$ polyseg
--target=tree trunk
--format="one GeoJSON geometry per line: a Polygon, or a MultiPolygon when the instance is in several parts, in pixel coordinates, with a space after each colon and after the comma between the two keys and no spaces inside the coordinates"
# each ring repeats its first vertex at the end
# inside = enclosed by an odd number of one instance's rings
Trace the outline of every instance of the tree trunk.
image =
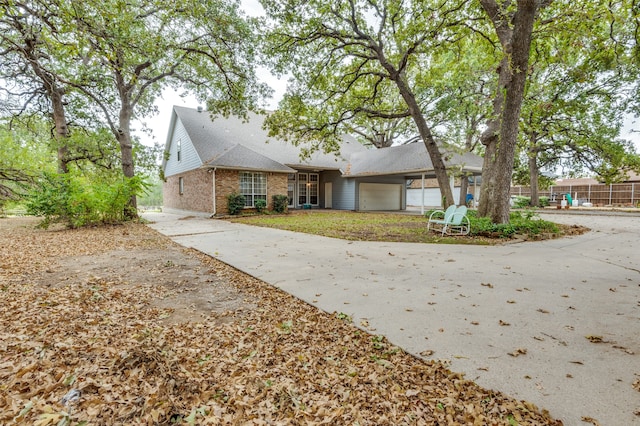
{"type": "Polygon", "coordinates": [[[491,19],[501,42],[504,57],[499,66],[499,83],[494,104],[494,113],[498,120],[491,120],[483,137],[483,143],[486,147],[479,210],[480,216],[489,216],[494,223],[508,223],[509,219],[511,175],[512,176],[520,113],[527,74],[532,32],[537,9],[536,0],[520,0],[513,21],[513,31],[510,27],[496,0],[481,0],[481,4],[491,19]]]}
{"type": "MultiPolygon", "coordinates": [[[[133,108],[129,102],[125,102],[127,98],[125,97],[122,101],[119,117],[119,127],[116,131],[116,137],[119,143],[121,155],[122,170],[125,178],[131,178],[135,176],[135,171],[133,153],[133,147],[130,129],[130,124],[133,112],[133,108]]],[[[137,199],[135,195],[132,195],[125,211],[125,217],[129,219],[133,219],[138,217],[137,212],[137,199]]]]}
{"type": "Polygon", "coordinates": [[[464,175],[460,177],[461,181],[460,192],[460,196],[458,205],[466,205],[467,201],[466,198],[468,190],[468,176],[464,175]]]}
{"type": "Polygon", "coordinates": [[[539,178],[539,170],[537,162],[537,149],[533,147],[529,149],[528,158],[528,164],[530,179],[531,199],[529,204],[533,207],[537,207],[540,205],[539,196],[539,188],[538,184],[539,178]]]}
{"type": "Polygon", "coordinates": [[[444,162],[437,144],[416,100],[415,96],[401,78],[394,79],[399,89],[400,93],[407,105],[412,118],[417,126],[420,135],[430,157],[440,190],[444,209],[455,203],[455,202],[444,162]]]}
{"type": "Polygon", "coordinates": [[[66,139],[67,139],[69,135],[64,106],[62,99],[63,91],[56,88],[54,83],[51,87],[50,99],[52,103],[53,117],[55,128],[55,137],[57,149],[58,172],[62,174],[68,173],[69,169],[68,168],[69,163],[68,159],[69,155],[69,150],[66,139]]]}
{"type": "Polygon", "coordinates": [[[36,51],[37,40],[28,35],[24,35],[25,43],[25,47],[22,52],[34,73],[41,81],[47,97],[50,100],[52,108],[52,116],[55,128],[54,137],[56,144],[58,163],[58,173],[68,173],[68,155],[69,149],[66,141],[69,135],[63,99],[64,90],[58,87],[56,76],[46,70],[39,61],[40,53],[36,51]]]}

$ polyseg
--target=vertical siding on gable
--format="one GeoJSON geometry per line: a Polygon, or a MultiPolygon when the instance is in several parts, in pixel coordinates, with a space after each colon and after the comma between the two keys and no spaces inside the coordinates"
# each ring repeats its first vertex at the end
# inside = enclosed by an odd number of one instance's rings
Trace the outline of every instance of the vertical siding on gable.
{"type": "Polygon", "coordinates": [[[164,173],[166,177],[171,176],[179,173],[183,173],[196,168],[200,167],[203,163],[196,151],[187,133],[185,128],[180,119],[176,119],[175,125],[169,149],[169,157],[166,163],[164,173]],[[181,161],[177,161],[177,140],[181,140],[181,161]]]}

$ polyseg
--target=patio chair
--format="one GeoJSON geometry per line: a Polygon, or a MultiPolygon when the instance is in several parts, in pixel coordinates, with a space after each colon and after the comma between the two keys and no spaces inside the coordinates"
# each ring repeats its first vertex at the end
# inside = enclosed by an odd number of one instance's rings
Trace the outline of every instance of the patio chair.
{"type": "Polygon", "coordinates": [[[428,230],[434,230],[442,233],[442,235],[468,235],[470,231],[470,221],[466,215],[467,209],[466,205],[457,207],[453,205],[448,207],[446,211],[436,210],[430,216],[428,222],[428,230]],[[442,215],[442,219],[438,218],[442,215]]]}

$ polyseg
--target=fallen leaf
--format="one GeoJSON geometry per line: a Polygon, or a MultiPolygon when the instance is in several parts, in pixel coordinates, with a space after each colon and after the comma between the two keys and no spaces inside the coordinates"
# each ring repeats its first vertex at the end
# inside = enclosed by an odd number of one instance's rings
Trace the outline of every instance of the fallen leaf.
{"type": "Polygon", "coordinates": [[[207,255],[180,246],[140,223],[82,229],[46,231],[29,227],[8,229],[14,218],[0,219],[0,335],[0,423],[8,424],[21,413],[18,424],[48,426],[84,421],[88,424],[170,424],[173,420],[187,424],[353,424],[356,420],[362,424],[405,424],[411,412],[411,424],[504,424],[506,413],[519,424],[544,425],[558,424],[546,412],[522,403],[500,392],[485,389],[448,370],[451,360],[441,359],[417,358],[379,338],[373,346],[371,333],[356,327],[342,315],[327,313],[207,255]],[[80,402],[73,404],[73,418],[66,422],[62,404],[45,413],[45,401],[58,401],[73,385],[84,392],[80,402]]]}
{"type": "Polygon", "coordinates": [[[421,352],[420,351],[420,355],[425,357],[429,357],[433,355],[434,353],[434,351],[432,350],[425,350],[421,352]]]}
{"type": "Polygon", "coordinates": [[[510,326],[511,324],[502,320],[499,320],[499,325],[502,326],[510,326]]]}
{"type": "Polygon", "coordinates": [[[481,283],[481,286],[484,286],[490,288],[494,288],[493,284],[489,283],[481,283]]]}
{"type": "Polygon", "coordinates": [[[514,351],[509,353],[508,354],[514,357],[517,357],[521,355],[525,355],[527,353],[527,349],[523,348],[519,348],[514,351]]]}
{"type": "Polygon", "coordinates": [[[602,336],[592,335],[588,335],[584,337],[586,338],[586,339],[593,343],[605,343],[602,336]]]}
{"type": "Polygon", "coordinates": [[[601,425],[597,420],[590,417],[584,416],[580,419],[584,422],[590,423],[594,425],[595,426],[601,426],[601,425]]]}
{"type": "Polygon", "coordinates": [[[549,312],[550,311],[540,308],[536,310],[538,311],[536,312],[545,313],[543,314],[548,314],[549,312]]]}
{"type": "Polygon", "coordinates": [[[631,350],[625,347],[618,345],[613,345],[612,347],[616,349],[619,349],[630,355],[634,355],[634,351],[631,350]]]}

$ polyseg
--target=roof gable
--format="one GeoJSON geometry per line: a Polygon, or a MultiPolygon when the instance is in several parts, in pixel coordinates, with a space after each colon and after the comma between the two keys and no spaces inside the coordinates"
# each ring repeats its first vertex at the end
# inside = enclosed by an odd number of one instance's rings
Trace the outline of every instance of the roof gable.
{"type": "Polygon", "coordinates": [[[210,112],[189,108],[174,106],[174,114],[183,125],[195,149],[205,165],[225,164],[225,167],[234,167],[233,162],[238,161],[234,168],[245,168],[271,170],[290,170],[289,167],[343,170],[346,166],[349,155],[353,152],[365,151],[368,149],[353,138],[344,136],[340,154],[331,153],[314,152],[309,159],[301,160],[300,155],[300,149],[292,144],[268,137],[267,131],[263,127],[265,116],[254,113],[249,113],[248,120],[233,116],[227,118],[221,117],[212,117],[210,112]]]}
{"type": "Polygon", "coordinates": [[[279,172],[294,173],[295,170],[271,159],[255,152],[239,144],[237,144],[222,153],[216,157],[204,163],[204,165],[213,167],[262,171],[279,172]]]}

